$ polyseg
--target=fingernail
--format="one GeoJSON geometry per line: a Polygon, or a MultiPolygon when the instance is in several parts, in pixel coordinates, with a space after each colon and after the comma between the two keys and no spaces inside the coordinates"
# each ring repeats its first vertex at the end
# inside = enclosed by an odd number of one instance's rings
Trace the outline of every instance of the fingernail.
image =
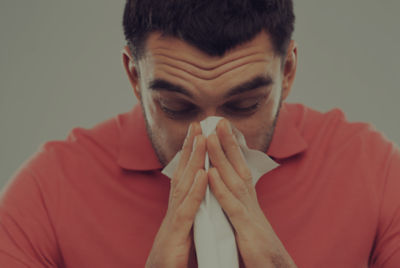
{"type": "Polygon", "coordinates": [[[189,126],[187,134],[188,137],[191,135],[193,127],[193,123],[192,122],[189,126]]]}
{"type": "Polygon", "coordinates": [[[188,129],[187,134],[184,140],[183,145],[184,147],[188,142],[189,138],[191,134],[191,132],[192,124],[191,124],[188,129]]]}
{"type": "Polygon", "coordinates": [[[228,130],[231,135],[232,133],[232,129],[230,124],[228,120],[225,120],[226,127],[228,130]]]}
{"type": "Polygon", "coordinates": [[[198,169],[196,176],[194,177],[198,178],[203,175],[204,170],[200,169],[199,171],[198,169]]]}
{"type": "Polygon", "coordinates": [[[197,147],[197,143],[199,142],[200,136],[201,135],[196,135],[198,136],[195,136],[193,143],[192,151],[195,151],[197,147]]]}
{"type": "Polygon", "coordinates": [[[193,146],[193,148],[194,150],[197,145],[197,143],[199,138],[197,135],[194,139],[193,146]]]}

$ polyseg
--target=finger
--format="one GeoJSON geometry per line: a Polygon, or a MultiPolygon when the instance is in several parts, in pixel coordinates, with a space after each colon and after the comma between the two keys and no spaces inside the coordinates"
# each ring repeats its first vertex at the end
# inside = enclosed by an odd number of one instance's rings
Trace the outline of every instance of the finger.
{"type": "Polygon", "coordinates": [[[242,151],[240,148],[239,143],[237,139],[233,133],[232,128],[228,120],[224,119],[219,122],[217,129],[217,134],[223,150],[225,153],[228,160],[231,164],[240,177],[244,180],[244,182],[250,186],[253,186],[252,179],[252,175],[250,170],[245,159],[242,151]]]}
{"type": "Polygon", "coordinates": [[[181,176],[189,160],[191,154],[193,150],[193,144],[195,136],[200,135],[201,133],[201,128],[198,122],[195,122],[190,124],[187,135],[183,144],[179,161],[176,169],[173,176],[172,183],[172,184],[176,184],[176,182],[181,176]]]}
{"type": "Polygon", "coordinates": [[[196,174],[199,170],[204,168],[205,155],[206,151],[206,141],[204,135],[199,135],[195,137],[194,148],[187,164],[184,171],[181,176],[181,178],[179,178],[173,193],[173,197],[179,205],[188,193],[193,183],[196,174]]]}
{"type": "Polygon", "coordinates": [[[217,168],[220,175],[223,181],[230,191],[238,198],[242,201],[246,203],[249,199],[249,187],[240,177],[236,172],[226,157],[223,151],[217,136],[215,134],[211,134],[207,140],[207,148],[212,165],[217,168]]]}
{"type": "Polygon", "coordinates": [[[221,206],[229,218],[234,227],[237,228],[241,222],[247,215],[246,211],[246,207],[240,202],[228,188],[223,181],[217,169],[212,167],[208,172],[208,179],[211,190],[221,206]]]}
{"type": "Polygon", "coordinates": [[[203,201],[207,186],[208,180],[207,173],[202,169],[197,171],[193,184],[192,184],[188,193],[182,203],[177,210],[176,215],[176,220],[179,225],[179,228],[182,228],[182,232],[179,232],[183,235],[187,234],[190,230],[192,226],[197,212],[199,208],[202,201],[203,201]]]}

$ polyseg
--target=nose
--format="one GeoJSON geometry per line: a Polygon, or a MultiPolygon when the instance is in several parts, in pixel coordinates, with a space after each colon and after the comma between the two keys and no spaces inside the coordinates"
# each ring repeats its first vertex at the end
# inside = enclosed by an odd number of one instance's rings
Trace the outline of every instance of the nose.
{"type": "Polygon", "coordinates": [[[201,121],[207,118],[207,117],[214,116],[221,116],[221,115],[217,113],[217,109],[214,107],[209,107],[211,108],[207,108],[201,116],[199,120],[201,121]]]}

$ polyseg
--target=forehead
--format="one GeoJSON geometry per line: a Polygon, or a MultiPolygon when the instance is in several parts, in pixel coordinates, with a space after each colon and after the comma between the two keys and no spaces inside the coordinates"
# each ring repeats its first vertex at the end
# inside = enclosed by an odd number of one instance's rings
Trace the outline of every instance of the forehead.
{"type": "Polygon", "coordinates": [[[148,38],[145,48],[145,55],[139,63],[141,68],[150,73],[146,80],[158,78],[174,82],[187,89],[199,92],[204,91],[204,88],[227,87],[231,87],[246,80],[256,76],[265,75],[274,76],[274,73],[278,71],[280,64],[280,58],[274,51],[269,35],[264,32],[260,32],[254,39],[231,50],[221,57],[217,56],[210,56],[197,48],[179,39],[171,37],[166,37],[158,33],[152,33],[148,38]]]}

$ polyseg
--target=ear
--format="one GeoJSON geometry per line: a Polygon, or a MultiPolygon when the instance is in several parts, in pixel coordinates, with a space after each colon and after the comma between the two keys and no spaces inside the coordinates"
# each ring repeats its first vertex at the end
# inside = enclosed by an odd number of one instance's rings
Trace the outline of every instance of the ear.
{"type": "Polygon", "coordinates": [[[126,73],[132,86],[135,95],[140,102],[141,98],[139,83],[138,71],[137,70],[130,50],[128,46],[127,45],[123,48],[122,53],[122,62],[126,73]]]}
{"type": "Polygon", "coordinates": [[[288,96],[290,92],[295,78],[297,66],[297,44],[293,41],[295,40],[291,40],[289,45],[288,48],[283,69],[282,93],[282,99],[285,100],[288,96]]]}

